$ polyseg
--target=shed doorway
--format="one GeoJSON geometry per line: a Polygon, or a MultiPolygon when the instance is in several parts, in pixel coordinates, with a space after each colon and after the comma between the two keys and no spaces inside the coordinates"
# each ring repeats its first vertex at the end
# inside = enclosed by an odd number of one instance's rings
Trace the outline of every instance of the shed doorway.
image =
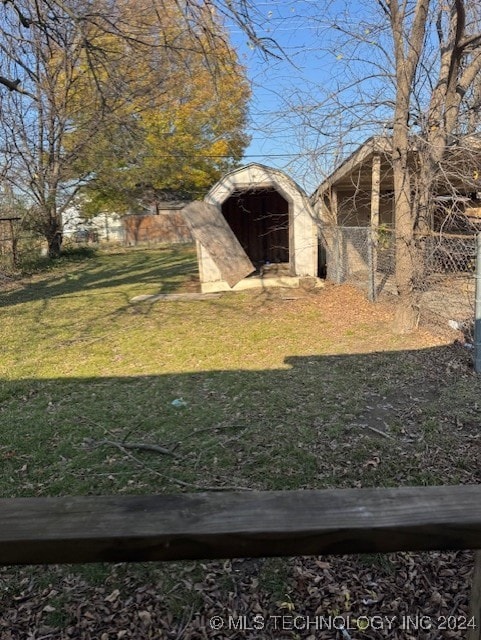
{"type": "Polygon", "coordinates": [[[289,204],[274,188],[257,188],[259,189],[238,190],[233,192],[222,204],[222,213],[249,258],[258,271],[262,270],[266,265],[285,265],[289,268],[290,259],[289,232],[289,204]]]}

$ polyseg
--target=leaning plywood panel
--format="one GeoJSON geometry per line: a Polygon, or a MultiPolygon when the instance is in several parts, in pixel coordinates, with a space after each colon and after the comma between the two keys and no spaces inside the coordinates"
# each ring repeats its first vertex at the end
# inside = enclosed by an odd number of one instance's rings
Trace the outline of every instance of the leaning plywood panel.
{"type": "Polygon", "coordinates": [[[219,207],[200,201],[196,201],[184,207],[183,213],[193,236],[207,251],[216,264],[223,279],[232,287],[248,275],[255,271],[255,268],[243,249],[224,217],[219,207]]]}

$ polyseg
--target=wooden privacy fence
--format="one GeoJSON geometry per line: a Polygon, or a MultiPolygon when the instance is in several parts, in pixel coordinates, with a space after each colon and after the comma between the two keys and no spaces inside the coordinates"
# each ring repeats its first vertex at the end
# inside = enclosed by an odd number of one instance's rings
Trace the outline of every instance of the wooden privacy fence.
{"type": "Polygon", "coordinates": [[[183,214],[178,210],[170,210],[157,215],[148,214],[144,215],[131,215],[127,216],[123,219],[123,223],[125,231],[125,243],[129,246],[145,243],[152,244],[159,243],[172,244],[181,243],[179,244],[191,243],[194,241],[183,214]]]}
{"type": "Polygon", "coordinates": [[[18,258],[17,252],[18,236],[18,231],[16,223],[20,222],[21,218],[17,216],[11,216],[9,217],[0,217],[0,257],[4,254],[9,254],[9,259],[11,266],[15,268],[17,266],[18,258]]]}
{"type": "MultiPolygon", "coordinates": [[[[102,496],[0,499],[0,565],[65,563],[158,561],[192,559],[340,554],[426,550],[465,549],[481,549],[481,486],[443,486],[394,488],[257,492],[230,492],[145,496],[102,496]]],[[[470,640],[481,639],[480,623],[481,605],[481,557],[478,551],[472,587],[472,615],[477,618],[477,629],[470,631],[470,640]]]]}

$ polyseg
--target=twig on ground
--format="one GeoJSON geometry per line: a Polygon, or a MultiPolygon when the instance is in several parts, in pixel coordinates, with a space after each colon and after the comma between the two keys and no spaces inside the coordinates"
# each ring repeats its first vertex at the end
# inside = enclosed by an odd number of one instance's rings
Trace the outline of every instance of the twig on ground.
{"type": "MultiPolygon", "coordinates": [[[[144,450],[179,458],[179,457],[174,451],[178,446],[178,442],[172,449],[158,445],[146,443],[127,443],[126,441],[132,432],[131,428],[123,438],[121,442],[107,439],[98,441],[90,438],[86,441],[95,446],[109,445],[116,447],[123,447],[127,449],[144,450]]],[[[101,424],[83,415],[80,419],[81,419],[90,423],[102,429],[105,434],[109,434],[113,436],[114,434],[101,424]]]]}
{"type": "Polygon", "coordinates": [[[149,451],[178,458],[180,457],[171,450],[161,446],[152,444],[144,443],[128,443],[123,441],[119,442],[105,439],[105,440],[96,441],[92,441],[93,446],[105,446],[103,445],[112,446],[121,449],[140,450],[149,451]]]}
{"type": "MultiPolygon", "coordinates": [[[[204,486],[184,481],[159,472],[147,465],[128,451],[126,446],[127,445],[112,441],[99,441],[104,443],[107,442],[117,448],[126,456],[148,472],[169,482],[188,488],[193,488],[202,491],[251,491],[252,489],[248,487],[227,485],[223,486],[204,486]]],[[[88,439],[87,442],[97,444],[94,440],[88,439]]]]}
{"type": "Polygon", "coordinates": [[[128,438],[131,434],[132,433],[132,429],[130,430],[129,430],[122,440],[122,443],[125,443],[128,439],[128,438]]]}
{"type": "Polygon", "coordinates": [[[222,430],[231,429],[242,429],[244,430],[248,428],[247,426],[239,425],[230,425],[220,425],[216,426],[204,427],[199,429],[195,429],[183,438],[176,441],[174,445],[174,449],[178,447],[182,443],[199,434],[207,432],[214,432],[222,430]]]}
{"type": "Polygon", "coordinates": [[[369,425],[363,425],[363,428],[369,429],[375,433],[388,439],[394,439],[393,436],[387,433],[377,429],[376,428],[369,425]]]}

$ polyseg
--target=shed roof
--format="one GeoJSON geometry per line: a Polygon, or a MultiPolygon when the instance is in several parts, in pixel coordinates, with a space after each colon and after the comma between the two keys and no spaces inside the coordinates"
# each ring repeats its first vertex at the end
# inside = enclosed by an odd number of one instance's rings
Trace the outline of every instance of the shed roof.
{"type": "Polygon", "coordinates": [[[205,197],[206,202],[215,199],[215,194],[219,187],[223,187],[231,183],[243,189],[254,189],[266,186],[278,185],[282,189],[283,185],[289,191],[297,192],[303,197],[307,199],[307,195],[303,188],[289,176],[280,169],[274,168],[258,163],[250,163],[232,170],[225,174],[211,189],[205,197]],[[245,181],[241,180],[245,176],[245,181]]]}

